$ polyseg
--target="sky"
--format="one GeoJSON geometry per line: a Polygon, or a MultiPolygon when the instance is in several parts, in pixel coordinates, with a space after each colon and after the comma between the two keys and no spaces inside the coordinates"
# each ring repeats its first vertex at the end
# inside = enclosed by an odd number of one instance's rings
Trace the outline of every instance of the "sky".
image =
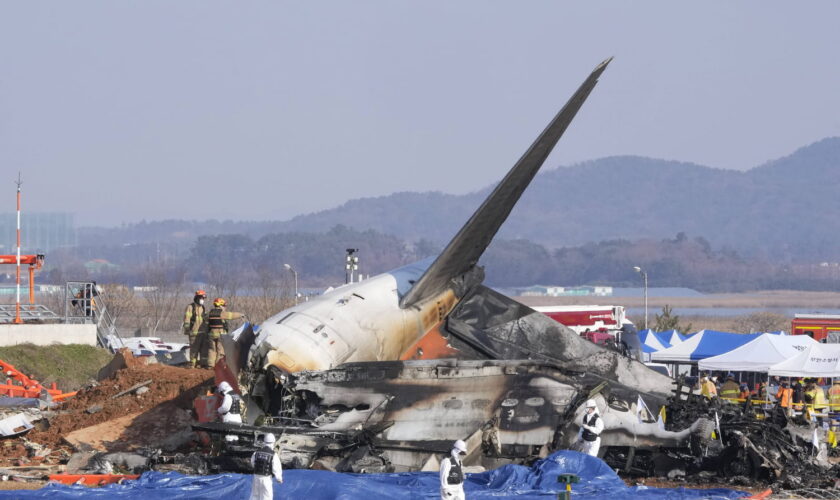
{"type": "Polygon", "coordinates": [[[76,225],[109,225],[159,219],[279,220],[336,206],[350,199],[410,191],[472,192],[499,181],[588,74],[602,59],[616,57],[543,168],[551,168],[614,155],[640,155],[730,169],[749,169],[828,136],[840,136],[840,67],[838,63],[840,1],[785,2],[770,0],[686,2],[662,1],[397,1],[393,0],[229,2],[204,0],[1,2],[0,12],[0,182],[7,211],[13,211],[17,172],[23,177],[23,210],[76,212],[76,225]]]}

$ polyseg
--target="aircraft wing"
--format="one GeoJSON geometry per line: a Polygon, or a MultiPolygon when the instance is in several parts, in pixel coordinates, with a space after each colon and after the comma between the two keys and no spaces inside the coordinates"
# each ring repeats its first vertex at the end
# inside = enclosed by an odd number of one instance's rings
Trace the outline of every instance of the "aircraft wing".
{"type": "Polygon", "coordinates": [[[476,264],[504,221],[560,138],[596,84],[612,57],[599,64],[535,141],[462,228],[432,264],[400,301],[400,307],[408,308],[438,294],[447,288],[452,280],[466,273],[476,264]]]}

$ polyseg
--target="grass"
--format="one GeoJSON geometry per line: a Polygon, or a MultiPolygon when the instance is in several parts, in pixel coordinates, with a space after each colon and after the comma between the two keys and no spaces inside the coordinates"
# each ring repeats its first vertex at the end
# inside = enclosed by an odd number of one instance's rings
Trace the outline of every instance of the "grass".
{"type": "Polygon", "coordinates": [[[109,362],[113,356],[108,350],[97,347],[76,344],[66,345],[38,346],[31,344],[21,344],[13,346],[0,347],[0,360],[10,364],[27,375],[39,381],[46,387],[53,382],[57,383],[59,389],[66,391],[76,390],[85,384],[91,379],[95,379],[99,369],[109,362]]]}

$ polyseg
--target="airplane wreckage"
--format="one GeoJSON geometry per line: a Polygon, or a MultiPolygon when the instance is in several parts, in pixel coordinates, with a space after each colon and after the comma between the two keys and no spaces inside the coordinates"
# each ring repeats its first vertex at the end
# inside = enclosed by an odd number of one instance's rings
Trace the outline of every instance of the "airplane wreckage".
{"type": "Polygon", "coordinates": [[[784,419],[748,424],[739,405],[722,405],[674,387],[676,382],[644,366],[632,356],[634,336],[625,336],[622,352],[590,343],[555,321],[482,285],[484,271],[476,263],[596,84],[610,59],[595,68],[552,121],[438,256],[359,282],[345,285],[279,313],[255,328],[249,325],[224,339],[226,356],[217,367],[245,401],[244,423],[197,423],[193,428],[213,434],[240,435],[240,440],[215,459],[192,462],[199,471],[248,470],[247,458],[261,433],[275,432],[284,466],[358,472],[437,470],[439,458],[457,438],[467,441],[470,451],[464,464],[494,467],[507,463],[527,463],[554,450],[573,447],[587,398],[595,399],[605,424],[600,453],[613,468],[640,475],[669,475],[699,472],[796,483],[796,474],[786,469],[787,459],[799,455],[797,472],[817,462],[798,450],[810,435],[783,431],[784,419]],[[667,407],[667,422],[657,421],[658,408],[667,407]]]}

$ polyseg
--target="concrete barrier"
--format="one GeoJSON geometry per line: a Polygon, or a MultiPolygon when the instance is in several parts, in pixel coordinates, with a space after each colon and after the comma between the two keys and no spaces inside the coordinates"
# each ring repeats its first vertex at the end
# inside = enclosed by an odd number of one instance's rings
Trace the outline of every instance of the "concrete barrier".
{"type": "Polygon", "coordinates": [[[76,344],[97,345],[96,326],[92,324],[24,324],[20,325],[9,324],[0,326],[0,346],[7,346],[28,343],[42,346],[56,344],[76,344]]]}

